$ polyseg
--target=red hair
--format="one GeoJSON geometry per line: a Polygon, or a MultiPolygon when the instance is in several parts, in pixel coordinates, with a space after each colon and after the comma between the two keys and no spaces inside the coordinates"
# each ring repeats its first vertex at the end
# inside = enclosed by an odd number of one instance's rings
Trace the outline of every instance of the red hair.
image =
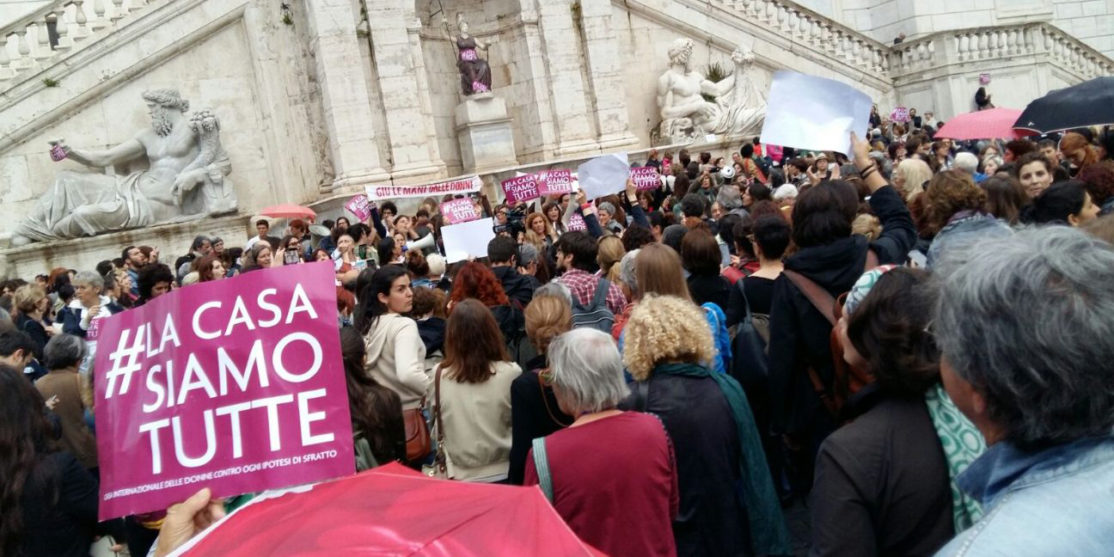
{"type": "Polygon", "coordinates": [[[489,268],[478,262],[469,262],[462,266],[453,280],[450,298],[454,305],[468,298],[475,298],[488,307],[510,304],[500,282],[489,268]]]}

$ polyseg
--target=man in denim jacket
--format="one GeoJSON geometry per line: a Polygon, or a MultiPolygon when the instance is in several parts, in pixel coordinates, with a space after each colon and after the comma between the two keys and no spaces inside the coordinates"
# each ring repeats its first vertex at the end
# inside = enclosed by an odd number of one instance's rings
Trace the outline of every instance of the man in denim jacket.
{"type": "Polygon", "coordinates": [[[989,450],[958,477],[959,485],[983,504],[984,517],[940,550],[943,556],[1007,555],[1111,555],[1114,550],[1114,252],[1113,247],[1067,226],[1024,230],[1006,238],[990,238],[977,243],[971,250],[948,254],[937,270],[941,277],[940,301],[933,329],[942,353],[941,375],[949,395],[985,436],[989,450]]]}

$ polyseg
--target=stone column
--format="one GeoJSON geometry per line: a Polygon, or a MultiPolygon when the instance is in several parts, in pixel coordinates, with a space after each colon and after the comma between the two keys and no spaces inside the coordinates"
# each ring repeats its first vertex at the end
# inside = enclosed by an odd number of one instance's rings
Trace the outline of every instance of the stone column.
{"type": "Polygon", "coordinates": [[[541,46],[544,59],[548,62],[547,82],[539,85],[551,88],[549,96],[557,144],[552,155],[560,157],[599,150],[592,108],[588,101],[588,88],[582,73],[583,60],[581,48],[582,36],[579,13],[581,9],[568,0],[551,0],[538,2],[538,16],[542,42],[541,46]]]}
{"type": "Polygon", "coordinates": [[[311,49],[314,53],[318,81],[320,85],[335,178],[332,189],[355,189],[365,184],[384,180],[390,177],[379,161],[376,131],[373,126],[370,100],[367,93],[356,32],[357,17],[350,0],[304,0],[310,29],[311,49]]]}
{"type": "Polygon", "coordinates": [[[366,2],[372,49],[372,54],[379,80],[382,107],[385,112],[392,159],[392,176],[396,178],[423,175],[433,175],[443,172],[445,167],[440,158],[436,142],[429,140],[435,129],[429,110],[428,87],[422,87],[425,71],[420,48],[415,50],[411,35],[416,42],[420,23],[416,21],[412,2],[400,2],[396,0],[370,0],[366,2]]]}
{"type": "Polygon", "coordinates": [[[623,57],[612,24],[612,5],[610,0],[581,0],[581,16],[589,83],[594,107],[594,115],[600,148],[605,150],[639,143],[637,138],[630,132],[629,115],[626,100],[627,96],[622,68],[623,57]]]}

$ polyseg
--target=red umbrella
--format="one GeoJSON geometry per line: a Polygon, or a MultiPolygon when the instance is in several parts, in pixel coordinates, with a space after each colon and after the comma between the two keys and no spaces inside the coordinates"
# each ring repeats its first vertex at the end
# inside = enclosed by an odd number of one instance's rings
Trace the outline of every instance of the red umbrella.
{"type": "Polygon", "coordinates": [[[316,218],[316,213],[312,209],[294,204],[286,203],[265,208],[258,213],[262,215],[278,218],[307,218],[312,219],[316,218]]]}
{"type": "Polygon", "coordinates": [[[310,491],[291,493],[245,506],[208,532],[186,555],[271,556],[399,555],[436,557],[463,556],[604,556],[577,538],[536,487],[525,487],[466,483],[429,478],[395,463],[344,479],[315,485],[310,491]]]}
{"type": "Polygon", "coordinates": [[[988,109],[959,115],[947,121],[935,134],[934,138],[949,138],[959,140],[998,139],[1014,139],[1026,136],[1033,133],[1012,129],[1022,111],[1017,109],[1001,108],[988,109]]]}

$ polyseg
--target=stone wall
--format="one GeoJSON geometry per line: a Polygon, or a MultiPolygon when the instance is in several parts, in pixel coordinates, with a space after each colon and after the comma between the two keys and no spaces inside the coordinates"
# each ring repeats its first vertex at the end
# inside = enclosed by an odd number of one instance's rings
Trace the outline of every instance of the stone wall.
{"type": "MultiPolygon", "coordinates": [[[[315,199],[318,183],[331,180],[320,106],[302,27],[283,24],[273,2],[266,0],[181,0],[152,7],[152,13],[103,40],[58,61],[59,86],[47,87],[38,80],[28,80],[5,92],[0,101],[4,135],[0,141],[0,182],[7,185],[0,193],[0,235],[10,232],[50,185],[57,170],[94,170],[69,161],[51,162],[47,140],[63,138],[75,148],[104,149],[120,144],[151,125],[141,92],[158,88],[177,88],[190,103],[191,112],[209,107],[222,123],[222,142],[232,162],[232,180],[244,214],[279,201],[304,202],[315,199]]],[[[105,169],[123,175],[135,168],[105,169]]]]}

